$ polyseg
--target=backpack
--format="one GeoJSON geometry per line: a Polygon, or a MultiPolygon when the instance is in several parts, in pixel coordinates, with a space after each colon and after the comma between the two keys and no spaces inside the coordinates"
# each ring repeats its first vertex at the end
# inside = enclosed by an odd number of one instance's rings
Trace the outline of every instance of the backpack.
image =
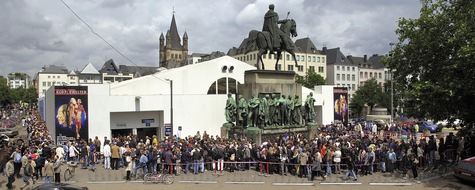
{"type": "Polygon", "coordinates": [[[24,173],[26,176],[30,176],[34,173],[33,172],[31,164],[28,164],[25,166],[24,173]]]}

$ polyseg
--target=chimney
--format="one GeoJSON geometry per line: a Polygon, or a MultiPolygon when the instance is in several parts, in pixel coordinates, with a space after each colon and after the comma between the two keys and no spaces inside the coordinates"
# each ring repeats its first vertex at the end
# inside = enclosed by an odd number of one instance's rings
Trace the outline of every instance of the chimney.
{"type": "Polygon", "coordinates": [[[367,62],[367,55],[364,55],[364,62],[367,62]]]}
{"type": "Polygon", "coordinates": [[[325,56],[327,53],[327,47],[325,45],[322,49],[322,52],[325,56]]]}

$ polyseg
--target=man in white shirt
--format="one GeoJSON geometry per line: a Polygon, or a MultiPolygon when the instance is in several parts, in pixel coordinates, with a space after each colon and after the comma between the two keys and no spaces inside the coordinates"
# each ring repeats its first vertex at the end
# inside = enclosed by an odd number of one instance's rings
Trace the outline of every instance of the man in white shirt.
{"type": "MultiPolygon", "coordinates": [[[[77,156],[78,152],[79,153],[77,149],[75,148],[74,144],[71,144],[69,148],[69,155],[70,159],[74,159],[72,160],[77,162],[78,161],[77,156]]],[[[59,157],[58,159],[60,159],[59,157]]]]}
{"type": "Polygon", "coordinates": [[[104,158],[104,165],[105,169],[111,169],[110,163],[111,153],[111,149],[109,145],[109,141],[107,140],[105,143],[103,150],[104,158]]]}
{"type": "Polygon", "coordinates": [[[64,156],[65,152],[61,144],[58,144],[57,148],[56,149],[56,155],[58,155],[60,160],[62,161],[64,160],[64,156]]]}

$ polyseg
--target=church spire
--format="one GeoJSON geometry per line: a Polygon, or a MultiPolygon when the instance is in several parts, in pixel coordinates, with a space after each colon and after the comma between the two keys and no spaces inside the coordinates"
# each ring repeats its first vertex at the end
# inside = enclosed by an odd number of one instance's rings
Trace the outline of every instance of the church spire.
{"type": "Polygon", "coordinates": [[[170,27],[170,29],[169,33],[171,42],[171,49],[176,50],[180,50],[182,49],[181,44],[181,39],[178,32],[176,23],[174,13],[172,19],[170,27]]]}

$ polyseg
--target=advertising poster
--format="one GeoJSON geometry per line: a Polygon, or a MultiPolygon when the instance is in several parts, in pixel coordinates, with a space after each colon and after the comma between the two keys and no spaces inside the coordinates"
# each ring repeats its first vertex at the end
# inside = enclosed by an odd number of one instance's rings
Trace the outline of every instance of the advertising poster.
{"type": "Polygon", "coordinates": [[[348,88],[344,87],[334,87],[334,120],[337,121],[341,122],[346,126],[347,126],[349,117],[348,92],[348,88]]]}
{"type": "Polygon", "coordinates": [[[74,140],[81,139],[88,140],[88,110],[88,95],[87,86],[55,86],[55,117],[56,137],[59,143],[64,143],[64,141],[74,140]]]}

